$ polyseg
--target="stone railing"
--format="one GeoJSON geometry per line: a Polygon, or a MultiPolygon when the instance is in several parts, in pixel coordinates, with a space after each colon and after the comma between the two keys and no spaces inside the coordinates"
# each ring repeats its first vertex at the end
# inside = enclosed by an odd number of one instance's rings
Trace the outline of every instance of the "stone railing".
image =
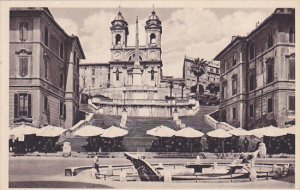
{"type": "Polygon", "coordinates": [[[94,105],[91,99],[88,99],[88,104],[90,108],[94,111],[97,111],[99,109],[98,106],[94,105]]]}
{"type": "Polygon", "coordinates": [[[216,112],[213,112],[204,116],[204,121],[212,127],[216,129],[223,129],[228,131],[229,130],[234,129],[234,127],[225,122],[220,122],[216,120],[212,117],[210,115],[216,112]]]}
{"type": "MultiPolygon", "coordinates": [[[[158,100],[140,99],[125,99],[125,105],[152,105],[171,106],[184,106],[193,104],[193,102],[186,100],[184,100],[176,101],[176,104],[174,100],[158,100]]],[[[93,105],[93,103],[103,104],[112,105],[124,105],[124,100],[120,99],[113,99],[115,100],[107,99],[102,99],[102,100],[95,98],[94,98],[90,101],[89,105],[93,105]]],[[[95,106],[94,109],[97,109],[97,106],[94,105],[95,106]]]]}
{"type": "Polygon", "coordinates": [[[211,117],[210,114],[208,114],[204,116],[204,120],[207,124],[216,129],[217,127],[217,125],[218,121],[211,117]]]}
{"type": "Polygon", "coordinates": [[[62,142],[65,139],[71,136],[72,136],[73,133],[82,127],[86,125],[91,124],[89,123],[93,120],[94,116],[94,113],[88,113],[85,119],[83,120],[81,120],[73,126],[65,131],[61,136],[59,140],[58,141],[58,142],[62,142]]]}

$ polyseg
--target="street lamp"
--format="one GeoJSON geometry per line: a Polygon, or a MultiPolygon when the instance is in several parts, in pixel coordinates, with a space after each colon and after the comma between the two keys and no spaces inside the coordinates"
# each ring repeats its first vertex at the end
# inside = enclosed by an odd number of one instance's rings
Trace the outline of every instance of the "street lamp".
{"type": "Polygon", "coordinates": [[[126,111],[125,103],[126,91],[124,89],[123,94],[124,92],[123,105],[123,111],[126,111]]]}

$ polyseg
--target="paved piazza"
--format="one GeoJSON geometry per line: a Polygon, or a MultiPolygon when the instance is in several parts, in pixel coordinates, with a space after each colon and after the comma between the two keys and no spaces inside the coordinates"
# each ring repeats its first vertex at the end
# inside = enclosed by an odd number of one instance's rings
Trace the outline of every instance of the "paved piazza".
{"type": "MultiPolygon", "coordinates": [[[[106,181],[99,179],[93,179],[87,175],[80,175],[72,177],[68,177],[64,176],[64,168],[68,167],[92,165],[94,159],[90,158],[74,158],[52,157],[10,157],[9,162],[9,180],[11,187],[57,187],[55,188],[64,187],[75,187],[90,188],[94,187],[103,188],[123,188],[125,184],[126,188],[135,188],[141,185],[145,188],[159,188],[163,187],[172,188],[219,188],[220,186],[228,188],[294,188],[296,184],[287,182],[289,179],[281,181],[275,180],[261,180],[254,182],[240,181],[232,183],[228,182],[217,182],[217,186],[215,182],[168,182],[130,182],[106,181]]],[[[130,162],[124,158],[100,158],[101,165],[115,165],[130,164],[130,162]]],[[[166,159],[146,159],[151,163],[167,163],[170,161],[166,159]]],[[[193,162],[193,159],[172,159],[172,163],[177,163],[193,162]]]]}

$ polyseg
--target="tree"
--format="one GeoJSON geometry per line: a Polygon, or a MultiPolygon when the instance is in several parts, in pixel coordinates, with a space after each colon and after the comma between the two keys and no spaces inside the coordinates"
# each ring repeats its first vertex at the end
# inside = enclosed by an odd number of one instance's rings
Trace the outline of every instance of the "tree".
{"type": "Polygon", "coordinates": [[[206,88],[206,89],[210,91],[210,93],[215,94],[217,94],[220,90],[220,85],[217,83],[211,83],[207,85],[206,88]]]}
{"type": "Polygon", "coordinates": [[[183,99],[183,92],[184,88],[186,85],[184,81],[181,81],[179,85],[181,86],[181,99],[183,99]]]}
{"type": "Polygon", "coordinates": [[[196,87],[197,91],[196,93],[197,97],[197,101],[199,98],[199,87],[198,82],[199,84],[199,78],[204,74],[206,74],[206,68],[207,62],[206,60],[197,58],[194,62],[191,68],[192,71],[195,76],[196,76],[197,80],[197,89],[196,87]]]}

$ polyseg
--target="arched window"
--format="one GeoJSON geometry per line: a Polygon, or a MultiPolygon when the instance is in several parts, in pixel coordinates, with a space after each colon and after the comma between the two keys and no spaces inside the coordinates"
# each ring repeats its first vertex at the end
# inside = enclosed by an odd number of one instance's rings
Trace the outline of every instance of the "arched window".
{"type": "Polygon", "coordinates": [[[115,37],[115,44],[117,45],[121,45],[121,35],[119,34],[118,33],[115,37]]]}
{"type": "MultiPolygon", "coordinates": [[[[129,57],[129,61],[135,61],[135,54],[133,54],[129,57]]],[[[142,57],[140,55],[139,57],[139,61],[142,61],[142,57]]]]}
{"type": "Polygon", "coordinates": [[[155,44],[156,42],[156,35],[153,33],[151,33],[150,38],[150,42],[151,44],[155,44]]]}

